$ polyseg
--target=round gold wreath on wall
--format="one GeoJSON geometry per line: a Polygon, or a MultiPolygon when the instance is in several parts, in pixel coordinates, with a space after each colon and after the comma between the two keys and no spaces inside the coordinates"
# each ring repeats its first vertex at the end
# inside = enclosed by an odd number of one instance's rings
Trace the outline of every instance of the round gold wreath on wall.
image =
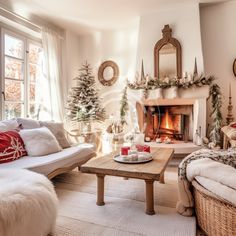
{"type": "Polygon", "coordinates": [[[109,60],[110,61],[106,61],[101,64],[98,71],[98,80],[105,86],[112,86],[117,80],[119,76],[119,69],[118,65],[114,62],[109,60]],[[110,72],[111,73],[106,73],[106,72],[110,72]]]}

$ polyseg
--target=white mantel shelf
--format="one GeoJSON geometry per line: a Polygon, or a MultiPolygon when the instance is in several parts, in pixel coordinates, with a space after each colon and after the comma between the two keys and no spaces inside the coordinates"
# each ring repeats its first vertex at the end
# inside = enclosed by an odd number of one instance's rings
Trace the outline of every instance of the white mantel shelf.
{"type": "Polygon", "coordinates": [[[184,98],[166,99],[162,99],[158,98],[160,99],[141,99],[141,103],[144,105],[149,106],[156,106],[173,105],[194,105],[196,99],[184,98]]]}

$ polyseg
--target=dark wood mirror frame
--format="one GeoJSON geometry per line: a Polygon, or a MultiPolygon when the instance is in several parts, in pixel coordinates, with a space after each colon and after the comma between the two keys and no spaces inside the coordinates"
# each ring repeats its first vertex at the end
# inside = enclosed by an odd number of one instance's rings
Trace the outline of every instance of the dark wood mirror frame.
{"type": "Polygon", "coordinates": [[[170,25],[165,25],[162,31],[163,35],[163,38],[158,41],[155,45],[154,50],[154,76],[155,78],[159,78],[159,52],[162,47],[168,43],[172,44],[176,49],[176,60],[177,66],[176,64],[177,72],[177,78],[181,78],[182,76],[182,55],[181,46],[178,40],[172,37],[172,29],[168,26],[170,25]]]}
{"type": "Polygon", "coordinates": [[[235,78],[236,76],[236,58],[233,63],[233,71],[235,78]]]}

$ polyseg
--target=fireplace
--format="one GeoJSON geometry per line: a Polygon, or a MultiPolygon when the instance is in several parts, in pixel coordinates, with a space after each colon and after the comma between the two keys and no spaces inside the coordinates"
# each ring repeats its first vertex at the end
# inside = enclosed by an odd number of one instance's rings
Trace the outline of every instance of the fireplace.
{"type": "Polygon", "coordinates": [[[160,91],[154,89],[148,91],[148,97],[144,99],[142,90],[129,90],[128,97],[135,111],[132,120],[134,129],[139,131],[141,135],[137,135],[137,142],[141,142],[145,141],[143,136],[147,137],[151,136],[151,142],[148,144],[153,147],[169,147],[175,149],[175,155],[185,155],[197,150],[202,147],[195,145],[196,139],[195,131],[201,129],[201,138],[206,137],[207,125],[207,99],[209,95],[209,86],[204,86],[200,88],[182,89],[178,89],[178,97],[173,99],[173,89],[162,89],[162,94],[163,98],[158,97],[160,91]],[[164,123],[158,125],[158,117],[160,113],[163,122],[165,121],[164,116],[166,119],[166,112],[167,114],[167,118],[174,120],[172,124],[168,124],[164,123]],[[155,141],[159,136],[161,140],[169,136],[174,142],[170,143],[165,142],[159,143],[155,141]],[[168,126],[175,126],[169,130],[168,126]],[[163,129],[167,126],[167,130],[163,129]],[[170,130],[171,134],[168,134],[170,130]]]}
{"type": "Polygon", "coordinates": [[[183,141],[187,142],[193,140],[193,136],[192,132],[193,126],[193,105],[162,105],[160,106],[152,105],[150,106],[143,106],[143,114],[140,114],[140,111],[138,112],[142,117],[144,125],[144,129],[143,131],[146,137],[150,138],[150,141],[155,141],[158,139],[163,142],[166,139],[173,141],[177,140],[179,141],[183,141]]]}

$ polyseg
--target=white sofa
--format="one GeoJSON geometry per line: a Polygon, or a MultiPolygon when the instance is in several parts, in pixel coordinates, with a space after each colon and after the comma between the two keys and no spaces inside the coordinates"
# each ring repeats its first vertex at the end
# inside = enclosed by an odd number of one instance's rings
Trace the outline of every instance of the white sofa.
{"type": "Polygon", "coordinates": [[[50,179],[54,177],[59,174],[67,172],[75,168],[80,166],[88,161],[91,157],[97,156],[94,150],[94,146],[91,144],[81,144],[81,145],[69,147],[59,152],[44,156],[33,157],[25,156],[19,159],[12,162],[0,164],[0,169],[7,169],[11,168],[14,169],[18,168],[31,170],[45,175],[50,179]]]}
{"type": "Polygon", "coordinates": [[[78,145],[74,145],[68,148],[62,149],[63,150],[49,155],[33,157],[27,156],[21,157],[21,158],[11,162],[5,163],[0,164],[0,172],[2,168],[3,169],[26,169],[40,173],[46,176],[50,179],[54,177],[59,174],[67,172],[77,167],[79,167],[93,157],[96,156],[95,147],[91,144],[82,144],[78,145]]]}

